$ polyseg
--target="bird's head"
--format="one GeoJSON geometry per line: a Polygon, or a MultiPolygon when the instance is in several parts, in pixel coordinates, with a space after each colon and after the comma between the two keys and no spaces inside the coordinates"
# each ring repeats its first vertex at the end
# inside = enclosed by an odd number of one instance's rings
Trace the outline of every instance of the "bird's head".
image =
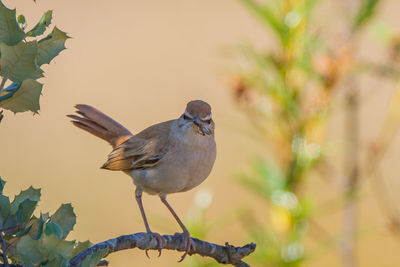
{"type": "Polygon", "coordinates": [[[212,119],[211,106],[207,103],[201,100],[193,100],[188,103],[185,111],[179,119],[179,125],[183,126],[187,126],[191,125],[200,134],[204,136],[207,135],[212,135],[214,132],[215,125],[212,119]]]}

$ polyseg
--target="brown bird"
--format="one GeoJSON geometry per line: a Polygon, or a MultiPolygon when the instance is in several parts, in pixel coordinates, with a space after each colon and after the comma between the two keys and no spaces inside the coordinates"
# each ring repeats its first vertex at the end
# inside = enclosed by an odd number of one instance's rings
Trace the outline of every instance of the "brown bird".
{"type": "Polygon", "coordinates": [[[187,191],[197,186],[209,176],[216,158],[216,145],[214,137],[215,124],[212,118],[211,108],[209,104],[200,100],[189,101],[184,113],[177,119],[168,121],[153,125],[134,135],[122,125],[93,107],[86,105],[76,105],[78,115],[66,115],[71,118],[74,125],[110,143],[113,148],[102,168],[110,170],[122,171],[131,176],[136,187],[135,195],[147,232],[152,234],[158,240],[159,254],[165,242],[162,236],[151,231],[143,207],[141,198],[143,192],[158,196],[172,214],[182,229],[185,242],[185,252],[180,261],[194,248],[194,244],[187,229],[167,201],[167,194],[187,191]]]}

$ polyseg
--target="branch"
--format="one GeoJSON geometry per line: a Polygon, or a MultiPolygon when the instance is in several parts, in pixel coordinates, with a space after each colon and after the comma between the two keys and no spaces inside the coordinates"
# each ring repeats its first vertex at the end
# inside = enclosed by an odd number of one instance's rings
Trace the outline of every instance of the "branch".
{"type": "MultiPolygon", "coordinates": [[[[125,235],[99,243],[83,251],[69,261],[68,267],[80,267],[84,259],[98,250],[108,248],[108,254],[121,250],[136,248],[136,247],[142,250],[158,250],[158,243],[152,234],[146,233],[135,233],[137,234],[125,235]]],[[[243,258],[254,252],[256,246],[253,242],[242,247],[236,247],[232,246],[227,243],[223,246],[207,242],[194,238],[192,238],[195,244],[195,250],[189,252],[189,255],[198,254],[202,256],[207,256],[215,259],[217,262],[225,264],[231,264],[237,267],[248,267],[249,265],[242,261],[243,258]]],[[[164,249],[171,250],[184,251],[184,244],[185,244],[183,236],[179,234],[172,235],[163,235],[166,242],[162,248],[164,249]]]]}

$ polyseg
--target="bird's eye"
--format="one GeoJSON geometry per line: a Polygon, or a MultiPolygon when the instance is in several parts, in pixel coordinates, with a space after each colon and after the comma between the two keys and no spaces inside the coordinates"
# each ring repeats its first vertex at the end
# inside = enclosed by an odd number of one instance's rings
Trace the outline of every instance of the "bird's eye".
{"type": "Polygon", "coordinates": [[[212,123],[211,122],[211,119],[204,121],[205,122],[208,124],[212,123]]]}
{"type": "Polygon", "coordinates": [[[184,120],[190,120],[192,119],[188,117],[188,116],[184,114],[183,117],[184,120]]]}

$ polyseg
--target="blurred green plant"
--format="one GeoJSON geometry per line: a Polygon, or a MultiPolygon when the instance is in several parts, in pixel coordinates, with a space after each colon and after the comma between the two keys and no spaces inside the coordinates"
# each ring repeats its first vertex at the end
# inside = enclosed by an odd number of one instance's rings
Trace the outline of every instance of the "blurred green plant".
{"type": "MultiPolygon", "coordinates": [[[[88,241],[83,242],[71,241],[65,239],[73,229],[76,222],[76,217],[71,204],[64,204],[60,206],[54,214],[45,213],[41,213],[38,217],[33,214],[41,197],[40,189],[30,187],[16,195],[13,201],[10,201],[9,197],[3,194],[5,183],[0,177],[0,241],[1,255],[0,262],[5,264],[16,263],[22,264],[27,267],[40,266],[55,266],[53,267],[67,266],[69,260],[80,252],[92,246],[92,243],[88,241]]],[[[102,250],[97,253],[87,258],[82,266],[96,266],[99,261],[108,251],[102,250]]]]}
{"type": "MultiPolygon", "coordinates": [[[[384,65],[364,61],[358,57],[358,44],[362,31],[372,21],[382,29],[384,24],[372,20],[381,1],[377,0],[343,1],[350,7],[343,14],[343,29],[344,35],[333,42],[325,37],[333,35],[315,23],[314,16],[319,16],[316,5],[324,1],[312,0],[240,0],[274,36],[276,41],[275,48],[263,51],[248,43],[240,46],[240,69],[233,78],[232,85],[237,102],[257,131],[260,143],[270,148],[252,166],[252,171],[240,175],[239,180],[242,185],[261,197],[268,208],[261,212],[248,209],[241,214],[244,227],[259,247],[251,257],[254,263],[263,266],[300,266],[308,258],[304,243],[310,228],[318,226],[313,220],[313,208],[312,202],[305,193],[305,181],[313,176],[324,176],[323,165],[331,166],[325,154],[325,129],[329,119],[331,103],[339,90],[346,93],[348,114],[346,133],[349,142],[345,157],[346,165],[347,186],[345,194],[337,194],[345,199],[343,207],[351,206],[343,216],[343,266],[350,266],[354,262],[355,222],[355,195],[360,186],[358,177],[360,173],[358,139],[358,104],[360,100],[356,84],[361,75],[372,73],[381,77],[390,77],[398,81],[400,77],[395,57],[390,58],[384,65]]],[[[391,30],[386,29],[384,38],[390,42],[389,51],[396,54],[396,39],[391,30]]],[[[400,110],[398,100],[387,116],[396,118],[385,125],[387,131],[388,125],[397,129],[399,124],[398,115],[393,116],[393,110],[400,110]]],[[[373,167],[378,154],[373,154],[366,166],[373,167]]],[[[383,144],[374,141],[381,149],[383,144]]],[[[381,136],[377,140],[384,140],[381,136]]]]}
{"type": "Polygon", "coordinates": [[[11,111],[15,113],[19,112],[30,111],[37,113],[40,108],[39,100],[42,90],[43,84],[37,81],[39,78],[43,77],[42,65],[50,63],[61,51],[65,49],[65,41],[69,38],[67,34],[56,27],[45,37],[41,37],[50,25],[52,20],[52,10],[45,12],[41,19],[32,29],[25,31],[27,24],[25,17],[22,15],[16,16],[16,10],[8,9],[0,0],[0,76],[2,77],[0,85],[0,107],[11,111]]]}

